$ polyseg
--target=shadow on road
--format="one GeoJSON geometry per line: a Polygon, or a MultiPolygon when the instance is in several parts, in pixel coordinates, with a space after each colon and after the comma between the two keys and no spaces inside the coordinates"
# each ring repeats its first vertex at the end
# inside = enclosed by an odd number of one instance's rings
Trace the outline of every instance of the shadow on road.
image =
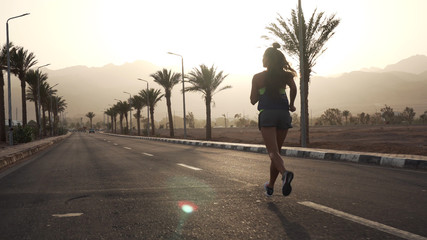
{"type": "Polygon", "coordinates": [[[279,208],[277,207],[275,203],[269,201],[268,205],[268,209],[277,215],[277,216],[280,220],[288,238],[290,239],[297,240],[309,240],[311,239],[305,228],[299,224],[294,222],[289,222],[285,216],[281,213],[279,208]]]}

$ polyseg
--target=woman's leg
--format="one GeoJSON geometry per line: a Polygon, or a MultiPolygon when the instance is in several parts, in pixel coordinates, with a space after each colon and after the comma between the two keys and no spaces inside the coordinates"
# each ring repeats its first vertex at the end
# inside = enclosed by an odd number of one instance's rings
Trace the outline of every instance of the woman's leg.
{"type": "Polygon", "coordinates": [[[263,127],[262,126],[261,131],[269,156],[271,160],[270,171],[270,178],[269,187],[273,187],[276,179],[279,173],[283,174],[286,171],[283,160],[280,155],[280,149],[278,145],[278,143],[279,139],[283,144],[283,140],[281,140],[283,137],[283,133],[280,131],[276,130],[276,127],[263,127]],[[278,135],[279,132],[279,137],[278,135]]]}
{"type": "Polygon", "coordinates": [[[279,151],[279,153],[281,149],[284,141],[286,138],[288,131],[288,129],[277,129],[276,132],[277,145],[278,145],[279,151]]]}
{"type": "MultiPolygon", "coordinates": [[[[276,140],[279,154],[280,154],[281,148],[286,137],[288,132],[288,129],[282,130],[284,129],[276,129],[276,140]]],[[[269,187],[273,187],[278,176],[279,172],[272,162],[271,161],[270,168],[270,176],[269,187]]]]}

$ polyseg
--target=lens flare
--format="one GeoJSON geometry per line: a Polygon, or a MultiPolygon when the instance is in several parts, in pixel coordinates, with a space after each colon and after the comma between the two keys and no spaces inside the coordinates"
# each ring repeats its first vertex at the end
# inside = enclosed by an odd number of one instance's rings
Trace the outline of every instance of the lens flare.
{"type": "Polygon", "coordinates": [[[183,212],[187,213],[191,213],[197,211],[198,206],[192,202],[188,201],[180,201],[179,200],[178,205],[183,212]]]}

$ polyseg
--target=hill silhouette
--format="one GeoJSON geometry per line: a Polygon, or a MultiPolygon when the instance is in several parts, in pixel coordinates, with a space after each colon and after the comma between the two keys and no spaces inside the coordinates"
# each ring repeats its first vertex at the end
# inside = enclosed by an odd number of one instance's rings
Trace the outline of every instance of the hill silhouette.
{"type": "MultiPolygon", "coordinates": [[[[343,74],[338,77],[327,77],[315,76],[310,80],[309,107],[312,117],[320,116],[327,108],[338,108],[342,110],[348,110],[355,114],[363,112],[368,113],[373,113],[380,110],[386,104],[392,107],[398,112],[403,110],[407,106],[414,108],[418,116],[427,109],[427,56],[417,55],[387,66],[383,69],[371,69],[371,71],[356,71],[343,74]]],[[[95,121],[102,120],[104,110],[117,102],[113,99],[127,100],[128,94],[122,93],[126,91],[135,94],[146,87],[146,83],[137,80],[139,77],[150,81],[150,88],[163,89],[152,81],[149,75],[163,68],[146,61],[137,61],[118,66],[110,64],[102,67],[95,67],[77,66],[56,70],[45,69],[49,77],[48,81],[52,85],[59,83],[57,87],[59,95],[64,97],[68,104],[67,117],[83,117],[89,110],[96,113],[95,121]]],[[[216,105],[213,109],[212,119],[226,113],[231,117],[238,113],[242,113],[251,118],[256,118],[256,109],[249,102],[250,81],[253,75],[234,75],[230,72],[224,85],[232,85],[232,88],[213,97],[216,105]]],[[[193,112],[197,118],[204,119],[205,109],[201,94],[187,93],[186,98],[187,112],[193,112]]],[[[174,88],[172,95],[172,107],[174,114],[182,117],[182,101],[181,86],[174,88]]],[[[166,102],[160,101],[155,113],[156,121],[166,117],[166,102]]],[[[19,88],[15,88],[13,95],[16,100],[14,106],[19,107],[19,88]]],[[[28,103],[28,109],[29,119],[34,119],[33,103],[28,103]]],[[[300,101],[297,95],[297,110],[300,101]]],[[[180,68],[173,71],[180,72],[180,68]]],[[[187,68],[186,73],[191,69],[187,68]]]]}
{"type": "Polygon", "coordinates": [[[416,74],[420,74],[426,71],[427,71],[427,56],[423,55],[416,55],[409,58],[399,61],[398,63],[389,65],[384,68],[384,71],[387,72],[399,71],[404,72],[412,73],[416,74]]]}
{"type": "Polygon", "coordinates": [[[406,107],[413,107],[417,114],[421,114],[427,110],[427,96],[425,93],[427,89],[427,75],[425,71],[423,74],[415,74],[403,72],[362,72],[358,71],[344,74],[339,77],[334,78],[314,77],[310,86],[309,105],[312,109],[320,109],[320,111],[313,114],[318,115],[328,108],[337,108],[341,110],[348,110],[354,113],[362,113],[360,112],[370,113],[379,112],[382,107],[386,104],[392,107],[397,112],[401,112],[406,107]]]}

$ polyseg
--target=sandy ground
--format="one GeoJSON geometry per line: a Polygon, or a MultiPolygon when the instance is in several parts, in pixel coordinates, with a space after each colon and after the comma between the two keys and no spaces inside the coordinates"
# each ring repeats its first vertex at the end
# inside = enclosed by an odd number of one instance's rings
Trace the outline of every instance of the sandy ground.
{"type": "MultiPolygon", "coordinates": [[[[406,154],[427,156],[427,125],[377,125],[373,126],[316,126],[310,127],[310,143],[308,147],[313,148],[344,150],[367,152],[397,154],[406,154]]],[[[212,128],[212,141],[247,143],[263,144],[263,140],[259,131],[257,128],[212,128]]],[[[289,132],[286,140],[284,146],[291,146],[295,147],[300,146],[299,141],[300,135],[299,128],[292,128],[289,132]]],[[[187,138],[192,139],[205,140],[206,129],[195,129],[187,128],[187,138]]],[[[156,132],[156,136],[165,137],[169,137],[169,129],[161,129],[156,132]]],[[[175,129],[175,138],[183,138],[183,129],[175,129]]]]}

